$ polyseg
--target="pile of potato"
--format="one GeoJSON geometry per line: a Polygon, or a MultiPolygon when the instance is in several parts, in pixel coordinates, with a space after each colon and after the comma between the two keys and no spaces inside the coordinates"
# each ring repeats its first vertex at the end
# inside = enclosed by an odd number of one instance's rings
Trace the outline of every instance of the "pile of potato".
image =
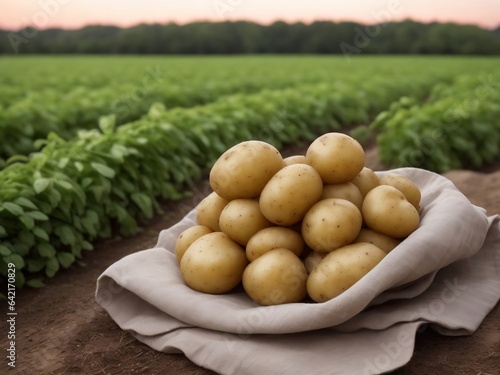
{"type": "Polygon", "coordinates": [[[401,175],[391,174],[380,178],[371,170],[365,167],[365,154],[361,145],[354,139],[342,133],[326,133],[311,143],[306,154],[283,158],[279,151],[271,145],[261,141],[247,141],[236,145],[221,155],[210,171],[210,182],[213,192],[202,201],[196,210],[198,224],[182,232],[177,240],[175,250],[183,279],[190,288],[204,293],[217,294],[229,292],[242,283],[244,290],[253,300],[262,305],[271,305],[304,301],[307,297],[316,302],[324,302],[337,296],[360,280],[406,237],[419,227],[420,221],[420,190],[413,182],[401,175]]]}

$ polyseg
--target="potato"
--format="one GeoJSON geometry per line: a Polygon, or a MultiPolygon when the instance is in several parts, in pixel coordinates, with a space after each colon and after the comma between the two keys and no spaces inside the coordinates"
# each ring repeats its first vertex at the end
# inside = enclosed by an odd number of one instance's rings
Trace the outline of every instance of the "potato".
{"type": "Polygon", "coordinates": [[[363,198],[364,198],[369,191],[375,187],[380,185],[379,179],[377,175],[370,168],[364,167],[358,175],[351,180],[352,183],[357,186],[361,193],[363,198]]]}
{"type": "Polygon", "coordinates": [[[367,243],[358,243],[345,246],[328,253],[324,259],[320,262],[310,274],[307,281],[307,291],[309,296],[316,302],[324,302],[336,297],[348,289],[361,279],[381,261],[385,257],[386,253],[374,245],[367,243]]]}
{"type": "Polygon", "coordinates": [[[260,211],[259,202],[254,199],[236,199],[229,202],[222,211],[220,216],[219,223],[222,232],[226,233],[231,239],[244,246],[245,246],[251,237],[256,233],[262,229],[272,226],[272,223],[268,221],[260,211]]]}
{"type": "Polygon", "coordinates": [[[303,261],[304,264],[308,273],[310,274],[316,267],[329,253],[327,252],[319,252],[313,251],[307,255],[303,261]]]}
{"type": "Polygon", "coordinates": [[[301,260],[293,253],[287,249],[274,249],[262,255],[248,265],[244,271],[242,280],[245,291],[253,300],[262,305],[276,305],[301,301],[306,295],[306,282],[308,274],[301,260]]]}
{"type": "Polygon", "coordinates": [[[349,182],[337,184],[324,185],[322,194],[321,199],[334,198],[338,198],[347,200],[354,204],[361,212],[361,209],[363,198],[359,190],[353,183],[349,182]]]}
{"type": "Polygon", "coordinates": [[[212,229],[206,226],[200,225],[196,225],[183,231],[178,237],[176,241],[175,248],[176,259],[180,262],[185,252],[190,245],[196,240],[206,234],[214,232],[212,229]]]}
{"type": "Polygon", "coordinates": [[[420,223],[420,218],[417,209],[408,201],[403,193],[394,187],[387,185],[381,185],[371,190],[365,197],[362,207],[362,213],[366,224],[370,229],[397,239],[406,237],[418,228],[420,223]]]}
{"type": "Polygon", "coordinates": [[[285,165],[302,164],[307,164],[306,161],[305,155],[292,155],[294,156],[290,156],[284,159],[285,165]]]}
{"type": "Polygon", "coordinates": [[[282,156],[276,148],[265,142],[255,140],[242,142],[230,148],[220,156],[211,169],[209,178],[212,189],[221,197],[230,200],[240,198],[257,198],[266,184],[276,172],[285,166],[282,156]]]}
{"type": "Polygon", "coordinates": [[[304,248],[304,242],[301,235],[294,230],[289,228],[275,226],[262,229],[251,237],[246,246],[246,254],[249,261],[253,261],[268,251],[278,248],[285,248],[293,252],[296,256],[300,256],[304,248]]]}
{"type": "Polygon", "coordinates": [[[418,211],[420,207],[421,193],[419,187],[409,179],[405,176],[394,174],[388,174],[380,178],[380,184],[392,186],[399,190],[404,194],[406,198],[418,211]]]}
{"type": "Polygon", "coordinates": [[[357,243],[364,242],[373,244],[381,249],[387,253],[391,251],[397,246],[399,245],[401,241],[393,238],[384,234],[376,232],[367,228],[362,228],[358,236],[354,239],[353,243],[357,243]]]}
{"type": "Polygon", "coordinates": [[[229,200],[223,198],[218,195],[214,191],[200,202],[196,212],[197,222],[201,225],[206,226],[210,228],[214,231],[221,231],[219,224],[220,215],[225,206],[229,203],[229,200]]]}
{"type": "Polygon", "coordinates": [[[358,208],[352,203],[344,199],[331,198],[318,201],[306,214],[302,223],[302,235],[307,245],[317,252],[329,252],[352,242],[358,234],[362,225],[362,216],[358,208]]]}
{"type": "Polygon", "coordinates": [[[285,167],[275,174],[267,184],[262,191],[259,201],[261,211],[267,219],[275,224],[283,226],[289,226],[301,221],[307,211],[312,205],[318,201],[322,193],[323,187],[321,178],[314,168],[305,164],[295,164],[285,167]]]}
{"type": "Polygon", "coordinates": [[[193,289],[200,292],[212,294],[220,294],[225,293],[231,290],[241,282],[243,273],[248,263],[243,248],[233,241],[225,234],[221,232],[213,232],[200,237],[189,246],[181,260],[180,268],[183,279],[188,286],[193,289]]]}
{"type": "Polygon", "coordinates": [[[360,173],[364,166],[365,160],[365,154],[361,145],[353,138],[345,134],[333,132],[322,135],[312,142],[306,153],[306,162],[317,170],[325,184],[337,184],[350,181],[360,173]]]}

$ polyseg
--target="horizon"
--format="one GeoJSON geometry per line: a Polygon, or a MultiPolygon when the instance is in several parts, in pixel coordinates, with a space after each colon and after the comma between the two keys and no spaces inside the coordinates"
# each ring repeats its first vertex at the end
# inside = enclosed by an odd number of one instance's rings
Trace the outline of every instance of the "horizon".
{"type": "Polygon", "coordinates": [[[0,29],[15,31],[27,27],[34,27],[40,30],[49,29],[58,29],[75,30],[90,26],[113,26],[121,28],[128,28],[144,24],[157,24],[164,25],[174,23],[180,25],[198,22],[229,22],[245,21],[265,25],[280,21],[288,23],[303,23],[308,24],[318,21],[339,22],[352,22],[369,25],[408,20],[420,23],[453,23],[463,25],[472,25],[491,30],[500,28],[500,16],[499,7],[494,0],[477,0],[472,4],[466,0],[456,0],[452,6],[444,0],[422,0],[417,4],[404,0],[364,0],[353,4],[339,0],[327,3],[323,0],[310,0],[306,7],[298,0],[276,0],[269,4],[263,0],[253,0],[250,4],[249,0],[187,0],[180,4],[174,1],[146,0],[141,2],[134,0],[109,0],[104,4],[93,1],[75,0],[40,0],[36,2],[13,2],[9,0],[0,0],[0,8],[4,10],[0,16],[0,29]]]}
{"type": "MultiPolygon", "coordinates": [[[[83,24],[85,25],[74,27],[54,26],[43,28],[39,28],[40,31],[47,30],[54,30],[75,31],[90,27],[115,27],[121,29],[127,29],[147,25],[147,26],[156,25],[164,26],[169,25],[176,25],[183,26],[196,23],[223,23],[227,22],[232,23],[244,22],[256,24],[262,26],[268,26],[278,22],[283,22],[290,25],[297,24],[301,24],[310,25],[316,22],[347,23],[354,23],[366,26],[375,26],[377,23],[365,23],[361,21],[346,19],[341,20],[319,19],[308,21],[299,20],[293,21],[289,21],[281,19],[276,19],[270,22],[259,22],[255,20],[247,19],[216,20],[202,19],[195,19],[190,21],[184,22],[167,21],[162,23],[158,22],[142,22],[123,26],[115,24],[95,23],[83,24]]],[[[411,22],[428,25],[433,24],[454,24],[462,26],[472,26],[491,31],[493,31],[500,28],[500,24],[492,27],[486,27],[479,24],[469,23],[462,23],[451,21],[423,21],[409,18],[400,20],[390,21],[390,23],[394,23],[411,22]]],[[[18,29],[10,29],[3,27],[0,23],[0,30],[18,32],[27,27],[25,26],[18,29]]]]}

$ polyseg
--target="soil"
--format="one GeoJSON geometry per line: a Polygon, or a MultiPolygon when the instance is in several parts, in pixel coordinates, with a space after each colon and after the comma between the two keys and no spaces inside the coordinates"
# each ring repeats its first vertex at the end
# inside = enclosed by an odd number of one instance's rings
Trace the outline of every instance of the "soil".
{"type": "MultiPolygon", "coordinates": [[[[153,247],[160,231],[176,223],[210,191],[206,178],[195,186],[193,196],[174,203],[164,203],[165,213],[151,221],[138,236],[126,239],[116,238],[99,243],[94,251],[86,254],[85,259],[86,267],[74,266],[47,281],[47,286],[41,289],[24,289],[17,295],[16,340],[17,360],[15,369],[10,369],[4,359],[0,373],[36,375],[41,374],[68,375],[79,374],[160,374],[199,375],[215,374],[208,370],[198,367],[181,354],[169,354],[158,352],[137,341],[128,333],[121,330],[95,301],[94,295],[97,277],[110,265],[126,255],[153,247]]],[[[474,334],[469,336],[451,337],[442,336],[430,329],[417,333],[415,352],[409,364],[398,370],[393,374],[470,374],[477,375],[498,374],[500,370],[500,310],[498,304],[474,334]]],[[[473,203],[487,209],[489,215],[500,214],[500,163],[498,162],[482,171],[453,171],[446,174],[473,203]]],[[[372,145],[367,150],[367,166],[377,170],[386,169],[378,161],[376,148],[372,145]]],[[[306,144],[285,148],[284,156],[304,152],[306,144]]],[[[2,348],[7,348],[6,341],[3,337],[2,348]]],[[[7,327],[4,319],[2,330],[7,327]]]]}

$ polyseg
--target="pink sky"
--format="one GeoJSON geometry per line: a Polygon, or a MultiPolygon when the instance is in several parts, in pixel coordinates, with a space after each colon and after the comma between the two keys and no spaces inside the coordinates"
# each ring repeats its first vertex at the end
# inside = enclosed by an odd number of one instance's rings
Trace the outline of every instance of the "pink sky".
{"type": "Polygon", "coordinates": [[[374,23],[388,21],[396,21],[408,18],[425,22],[435,21],[446,22],[469,23],[491,28],[500,26],[500,0],[360,0],[356,1],[340,0],[183,0],[47,0],[0,0],[0,28],[16,30],[24,26],[30,25],[42,29],[52,27],[77,28],[90,24],[116,25],[125,27],[143,23],[165,23],[172,22],[185,23],[197,20],[221,21],[226,20],[250,20],[262,23],[268,23],[277,20],[310,22],[317,19],[338,21],[349,20],[367,23],[374,23]]]}

